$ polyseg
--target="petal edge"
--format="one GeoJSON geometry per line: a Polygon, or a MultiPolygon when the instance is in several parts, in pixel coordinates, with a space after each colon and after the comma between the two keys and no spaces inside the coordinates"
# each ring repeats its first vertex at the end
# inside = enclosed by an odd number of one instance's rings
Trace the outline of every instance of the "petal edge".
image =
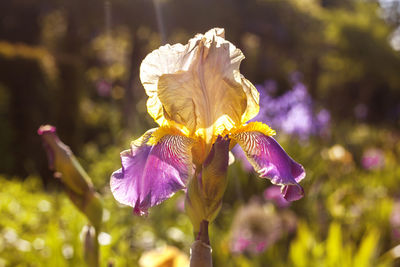
{"type": "Polygon", "coordinates": [[[270,179],[272,183],[281,186],[281,192],[288,201],[298,200],[304,195],[304,191],[298,183],[305,177],[305,171],[303,166],[294,161],[283,149],[274,138],[257,131],[250,131],[248,132],[239,132],[232,136],[243,149],[248,159],[261,178],[266,178],[270,179]]]}

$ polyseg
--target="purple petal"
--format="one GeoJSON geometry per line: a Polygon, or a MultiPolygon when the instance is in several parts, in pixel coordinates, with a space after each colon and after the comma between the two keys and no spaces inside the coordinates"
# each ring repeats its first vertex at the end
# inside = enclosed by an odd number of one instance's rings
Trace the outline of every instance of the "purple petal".
{"type": "Polygon", "coordinates": [[[295,201],[301,199],[304,195],[304,191],[302,187],[298,184],[294,185],[286,185],[281,188],[281,192],[284,198],[288,201],[295,201]]]}
{"type": "Polygon", "coordinates": [[[121,154],[122,168],[116,171],[112,174],[110,184],[112,192],[116,200],[123,204],[128,205],[133,207],[136,214],[142,215],[147,213],[148,208],[157,205],[170,197],[178,190],[185,188],[186,182],[188,178],[192,173],[192,164],[190,151],[192,142],[189,138],[178,135],[164,135],[155,146],[146,144],[154,130],[149,130],[139,139],[133,142],[130,150],[123,151],[121,154]]]}
{"type": "Polygon", "coordinates": [[[305,172],[304,168],[290,157],[277,142],[275,139],[260,132],[254,131],[249,132],[244,132],[236,134],[234,137],[245,152],[248,159],[258,173],[263,178],[269,178],[273,184],[281,185],[281,192],[286,200],[290,201],[297,200],[303,197],[304,193],[302,187],[298,184],[305,176],[305,172]]]}

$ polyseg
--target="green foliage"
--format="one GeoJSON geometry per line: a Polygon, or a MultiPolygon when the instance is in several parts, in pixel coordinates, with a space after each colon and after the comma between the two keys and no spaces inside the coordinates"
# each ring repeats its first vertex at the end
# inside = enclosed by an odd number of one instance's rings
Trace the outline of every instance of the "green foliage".
{"type": "MultiPolygon", "coordinates": [[[[31,177],[23,182],[8,180],[4,177],[0,177],[1,198],[0,209],[2,216],[0,223],[0,266],[84,266],[83,251],[83,229],[87,223],[87,218],[77,210],[65,195],[57,192],[43,192],[39,180],[35,177],[31,177]]],[[[130,208],[118,207],[111,195],[106,194],[102,231],[99,236],[101,259],[101,266],[105,266],[109,261],[118,266],[136,266],[140,256],[145,250],[168,244],[183,247],[188,251],[191,241],[192,231],[189,220],[176,209],[175,200],[172,200],[163,207],[147,218],[134,217],[130,208]],[[167,221],[160,225],[159,221],[167,221]],[[165,219],[165,215],[172,217],[165,219]]]]}
{"type": "Polygon", "coordinates": [[[339,223],[332,222],[329,227],[328,235],[325,241],[318,241],[306,224],[300,223],[298,231],[297,238],[290,244],[290,252],[291,266],[301,267],[306,266],[339,266],[350,267],[385,266],[377,262],[377,259],[375,255],[379,242],[379,233],[378,229],[371,229],[364,234],[358,246],[353,243],[343,243],[343,239],[345,236],[339,223]]]}
{"type": "Polygon", "coordinates": [[[31,177],[22,182],[9,181],[2,177],[0,178],[1,198],[0,214],[2,214],[2,218],[0,222],[0,241],[1,259],[5,264],[5,266],[64,266],[79,265],[83,262],[79,234],[87,219],[74,207],[66,197],[53,193],[46,193],[41,191],[41,186],[39,181],[36,177],[31,177]]]}

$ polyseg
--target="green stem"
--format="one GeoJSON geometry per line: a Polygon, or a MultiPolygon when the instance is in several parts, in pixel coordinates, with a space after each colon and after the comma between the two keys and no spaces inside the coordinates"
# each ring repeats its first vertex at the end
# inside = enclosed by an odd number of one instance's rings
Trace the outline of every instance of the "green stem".
{"type": "Polygon", "coordinates": [[[84,257],[88,267],[96,267],[100,266],[99,263],[99,251],[98,234],[98,230],[93,227],[94,226],[88,225],[87,232],[85,233],[84,242],[84,257]]]}

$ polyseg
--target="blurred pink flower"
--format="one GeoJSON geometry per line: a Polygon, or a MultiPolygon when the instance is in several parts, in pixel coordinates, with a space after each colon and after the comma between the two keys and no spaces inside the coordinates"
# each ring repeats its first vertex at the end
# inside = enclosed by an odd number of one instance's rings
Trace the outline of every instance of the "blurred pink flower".
{"type": "Polygon", "coordinates": [[[285,208],[289,206],[290,204],[290,202],[288,201],[282,196],[280,187],[274,186],[269,186],[264,192],[264,198],[271,201],[279,208],[285,208]]]}
{"type": "Polygon", "coordinates": [[[364,169],[369,170],[380,169],[384,167],[385,163],[385,159],[384,154],[382,150],[377,148],[371,148],[364,151],[361,161],[362,165],[364,169]]]}
{"type": "Polygon", "coordinates": [[[393,206],[392,211],[390,218],[390,222],[392,229],[392,236],[395,240],[399,240],[400,238],[400,202],[399,200],[395,202],[393,206]]]}
{"type": "Polygon", "coordinates": [[[185,197],[186,196],[183,195],[179,196],[179,197],[176,202],[176,207],[178,211],[183,212],[184,212],[185,208],[185,197]]]}
{"type": "Polygon", "coordinates": [[[289,215],[292,219],[287,219],[288,216],[281,216],[272,209],[270,209],[258,203],[251,203],[240,208],[233,219],[232,232],[230,247],[232,253],[243,253],[258,254],[263,252],[281,238],[285,232],[295,229],[295,227],[291,227],[293,216],[289,215]]]}
{"type": "Polygon", "coordinates": [[[102,79],[103,80],[99,80],[96,84],[96,89],[99,96],[104,97],[109,97],[111,95],[111,91],[112,87],[110,82],[107,81],[102,79]]]}

